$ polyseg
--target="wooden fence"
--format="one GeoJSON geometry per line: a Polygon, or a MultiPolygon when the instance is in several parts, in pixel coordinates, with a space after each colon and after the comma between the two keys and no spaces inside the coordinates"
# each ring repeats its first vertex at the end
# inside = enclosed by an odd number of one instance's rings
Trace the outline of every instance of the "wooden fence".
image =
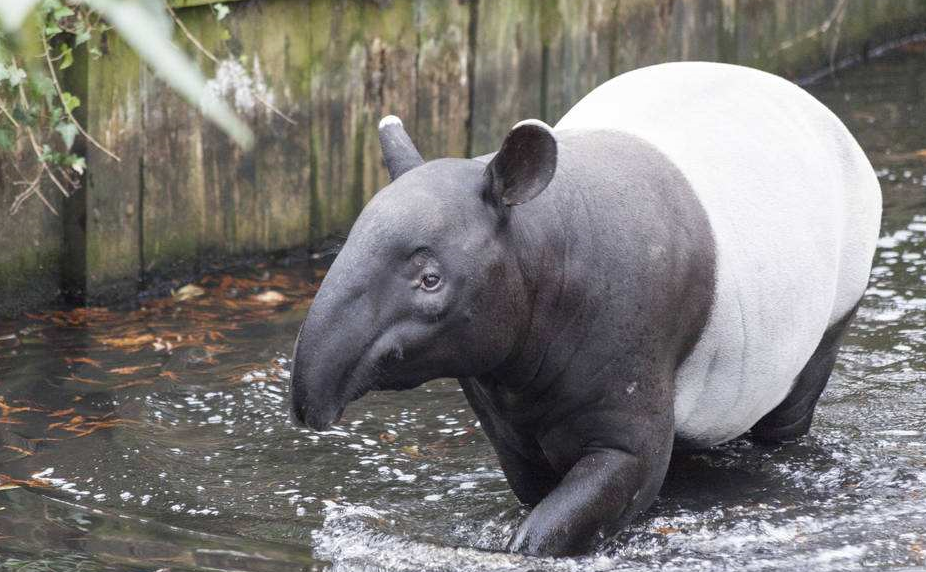
{"type": "MultiPolygon", "coordinates": [[[[278,108],[286,118],[244,98],[237,104],[256,132],[256,148],[245,154],[153,76],[115,35],[107,32],[95,45],[104,55],[96,59],[81,53],[65,79],[82,101],[79,118],[91,133],[122,158],[118,163],[92,147],[84,149],[89,167],[81,192],[69,199],[53,196],[60,218],[34,200],[13,217],[5,213],[16,192],[8,157],[0,165],[0,315],[53,300],[62,290],[93,303],[131,296],[151,278],[189,275],[207,261],[305,247],[333,234],[345,234],[364,202],[386,182],[374,127],[382,115],[400,115],[426,159],[441,156],[469,156],[495,150],[512,123],[534,116],[552,123],[592,87],[621,72],[656,62],[697,59],[741,63],[795,78],[888,40],[926,29],[926,2],[911,0],[251,0],[228,3],[230,14],[220,22],[203,0],[173,0],[178,14],[192,35],[222,63],[247,69],[258,95],[278,108]]],[[[177,39],[211,76],[217,74],[217,65],[179,33],[177,39]]],[[[247,95],[247,86],[224,86],[247,95]]]]}

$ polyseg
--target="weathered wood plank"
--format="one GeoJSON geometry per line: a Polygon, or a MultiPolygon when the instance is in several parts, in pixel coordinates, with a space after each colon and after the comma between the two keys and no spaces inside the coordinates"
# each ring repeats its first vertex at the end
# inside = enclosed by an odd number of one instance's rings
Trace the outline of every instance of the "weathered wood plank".
{"type": "Polygon", "coordinates": [[[462,157],[466,155],[467,138],[466,123],[469,113],[469,86],[468,82],[470,11],[468,4],[438,0],[418,0],[416,8],[416,25],[418,32],[415,127],[412,137],[425,159],[440,157],[462,157]]]}
{"type": "MultiPolygon", "coordinates": [[[[304,245],[309,241],[310,215],[309,185],[310,167],[309,75],[310,71],[309,44],[304,28],[309,17],[309,6],[303,2],[254,2],[233,7],[231,15],[224,21],[232,37],[227,46],[233,59],[249,72],[254,83],[251,100],[235,98],[237,111],[247,119],[256,136],[254,151],[245,154],[234,148],[226,136],[212,126],[207,127],[204,145],[210,175],[206,183],[216,208],[222,208],[223,197],[227,204],[225,242],[231,244],[231,253],[269,252],[304,245]],[[278,109],[285,117],[278,115],[264,103],[278,109]]],[[[216,229],[209,229],[210,236],[222,236],[216,229]]],[[[221,26],[212,22],[212,29],[221,32],[221,26]]],[[[209,38],[218,45],[221,37],[209,38]]]]}
{"type": "Polygon", "coordinates": [[[617,39],[615,19],[619,2],[615,0],[560,0],[541,4],[542,58],[544,84],[541,118],[552,125],[588,92],[612,77],[614,66],[614,46],[617,39]]]}
{"type": "Polygon", "coordinates": [[[476,7],[478,14],[476,40],[472,110],[472,155],[478,155],[497,150],[510,128],[518,121],[530,117],[542,117],[541,93],[544,83],[542,75],[542,59],[541,12],[537,8],[537,3],[531,0],[513,0],[501,2],[493,0],[477,0],[476,7]]]}
{"type": "Polygon", "coordinates": [[[311,179],[312,209],[312,237],[315,241],[331,234],[345,235],[353,220],[370,196],[388,181],[378,148],[376,126],[382,115],[393,114],[402,117],[408,130],[414,134],[416,123],[415,107],[416,73],[415,61],[417,38],[415,29],[414,4],[411,0],[397,0],[386,8],[370,2],[361,3],[345,0],[319,0],[310,4],[309,25],[311,72],[311,162],[318,167],[311,179]]]}
{"type": "Polygon", "coordinates": [[[125,298],[136,293],[141,268],[140,219],[141,209],[140,164],[142,158],[140,87],[141,65],[132,50],[111,30],[92,40],[92,44],[102,55],[95,60],[89,55],[85,46],[78,51],[74,68],[67,75],[68,83],[83,103],[77,110],[77,117],[96,140],[119,156],[119,162],[96,147],[81,139],[77,150],[85,155],[87,166],[82,189],[64,204],[65,259],[62,270],[64,287],[69,296],[94,304],[125,298]]]}
{"type": "MultiPolygon", "coordinates": [[[[212,246],[219,248],[222,240],[207,241],[204,229],[205,225],[223,217],[223,211],[207,209],[204,187],[203,120],[199,113],[146,69],[142,77],[142,89],[144,156],[143,162],[142,253],[145,274],[182,274],[195,269],[201,256],[212,246]]],[[[199,8],[183,12],[193,33],[201,32],[196,24],[208,10],[199,8]]]]}
{"type": "MultiPolygon", "coordinates": [[[[243,152],[191,107],[182,103],[161,84],[153,82],[146,101],[146,134],[148,149],[145,166],[146,205],[144,231],[146,270],[162,273],[165,268],[190,269],[209,259],[256,252],[269,252],[308,244],[310,223],[309,178],[309,59],[308,40],[303,27],[308,20],[308,4],[282,1],[233,5],[231,14],[219,23],[207,7],[182,11],[181,17],[194,36],[226,66],[240,65],[251,79],[236,83],[226,77],[224,93],[254,130],[257,142],[252,152],[243,152]],[[279,109],[289,120],[273,113],[260,99],[279,109]],[[266,34],[268,27],[278,32],[266,34]]],[[[199,61],[208,74],[215,76],[218,66],[199,53],[199,61]]]]}
{"type": "MultiPolygon", "coordinates": [[[[30,178],[37,168],[30,149],[26,149],[24,144],[20,149],[0,153],[0,215],[3,219],[0,225],[0,243],[3,247],[0,251],[0,316],[11,316],[40,305],[52,302],[58,295],[60,279],[60,264],[62,257],[62,233],[61,220],[36,199],[28,200],[16,215],[9,214],[8,210],[16,195],[23,190],[23,186],[15,184],[23,179],[20,170],[30,178]]],[[[63,197],[50,184],[43,189],[46,197],[60,213],[63,197]]]]}

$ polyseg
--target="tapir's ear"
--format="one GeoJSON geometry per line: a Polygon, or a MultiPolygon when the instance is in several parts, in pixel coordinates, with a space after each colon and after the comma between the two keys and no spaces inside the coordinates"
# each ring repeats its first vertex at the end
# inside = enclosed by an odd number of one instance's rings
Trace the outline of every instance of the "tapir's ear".
{"type": "Polygon", "coordinates": [[[543,122],[535,119],[518,122],[506,137],[500,149],[485,170],[490,180],[490,192],[499,203],[510,206],[526,203],[540,194],[548,185],[552,179],[556,169],[557,159],[557,141],[551,128],[543,122]]]}
{"type": "Polygon", "coordinates": [[[406,172],[425,163],[405,130],[401,120],[397,116],[389,115],[381,120],[378,127],[380,144],[382,149],[384,161],[390,176],[393,181],[406,172]]]}

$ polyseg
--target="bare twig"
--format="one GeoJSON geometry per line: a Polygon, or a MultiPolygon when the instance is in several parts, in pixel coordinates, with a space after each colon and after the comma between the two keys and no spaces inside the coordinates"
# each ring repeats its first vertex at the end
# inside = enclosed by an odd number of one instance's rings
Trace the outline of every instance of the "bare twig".
{"type": "MultiPolygon", "coordinates": [[[[192,44],[199,51],[215,64],[220,64],[219,59],[198,40],[188,29],[170,6],[165,6],[174,22],[192,44]]],[[[254,98],[272,112],[280,117],[292,125],[298,125],[295,121],[257,93],[253,93],[254,98]]]]}
{"type": "Polygon", "coordinates": [[[44,35],[42,35],[42,41],[44,50],[44,54],[51,77],[64,110],[68,117],[83,136],[96,147],[116,161],[121,163],[121,159],[117,155],[101,144],[86,131],[75,118],[64,100],[63,91],[57,77],[50,55],[50,48],[44,35]]]}
{"type": "Polygon", "coordinates": [[[835,72],[836,60],[836,54],[842,30],[842,26],[845,19],[846,13],[845,7],[846,7],[848,0],[840,0],[840,4],[837,6],[838,10],[838,16],[836,20],[833,37],[830,48],[829,61],[831,72],[835,72]]]}
{"type": "MultiPolygon", "coordinates": [[[[70,197],[70,193],[58,179],[51,170],[47,163],[44,159],[42,150],[31,127],[27,125],[23,125],[30,141],[33,150],[44,171],[65,197],[70,197]]],[[[26,95],[23,83],[19,83],[19,90],[20,98],[24,108],[29,109],[28,99],[26,95]]],[[[17,61],[13,57],[13,64],[18,67],[17,61]]],[[[49,205],[39,191],[38,194],[43,197],[43,202],[49,205]]],[[[57,211],[49,206],[56,215],[57,211]]]]}
{"type": "Polygon", "coordinates": [[[10,209],[10,214],[15,215],[24,203],[30,196],[35,195],[42,201],[49,210],[57,216],[58,212],[51,204],[42,193],[40,188],[40,184],[42,177],[42,170],[39,175],[30,183],[26,189],[15,197],[10,209]]]}
{"type": "Polygon", "coordinates": [[[20,127],[19,124],[2,103],[0,101],[0,112],[2,112],[17,129],[20,127]]]}
{"type": "Polygon", "coordinates": [[[168,5],[165,6],[174,22],[187,38],[202,54],[215,63],[219,63],[218,58],[213,53],[203,46],[201,42],[192,34],[179,18],[174,10],[168,5]]]}
{"type": "Polygon", "coordinates": [[[839,1],[826,19],[822,23],[803,34],[790,40],[787,40],[779,44],[779,51],[783,51],[789,49],[799,42],[812,39],[817,36],[826,33],[835,22],[837,26],[837,36],[838,36],[848,3],[848,0],[839,0],[839,1]]]}

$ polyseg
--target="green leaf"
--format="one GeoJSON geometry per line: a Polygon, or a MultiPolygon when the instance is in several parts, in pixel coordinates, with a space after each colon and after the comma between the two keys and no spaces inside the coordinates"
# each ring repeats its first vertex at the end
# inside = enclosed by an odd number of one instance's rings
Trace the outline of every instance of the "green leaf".
{"type": "Polygon", "coordinates": [[[66,6],[60,6],[54,10],[52,15],[55,20],[60,20],[64,18],[72,16],[75,14],[73,10],[66,6]]]}
{"type": "Polygon", "coordinates": [[[56,90],[54,84],[50,78],[42,74],[34,75],[31,79],[31,84],[35,92],[46,98],[47,101],[51,101],[56,94],[56,90]]]}
{"type": "Polygon", "coordinates": [[[59,66],[59,70],[64,70],[68,68],[73,65],[74,59],[71,47],[66,44],[62,44],[60,49],[61,55],[59,66]]]}
{"type": "Polygon", "coordinates": [[[69,164],[70,168],[80,174],[84,173],[86,169],[86,162],[84,157],[80,157],[73,155],[69,155],[69,164]]]}
{"type": "Polygon", "coordinates": [[[70,150],[73,145],[78,132],[78,128],[74,123],[68,122],[63,122],[57,125],[56,130],[61,136],[67,150],[70,150]]]}
{"type": "Polygon", "coordinates": [[[91,36],[90,32],[82,21],[79,21],[75,26],[75,38],[74,43],[75,47],[83,44],[90,40],[91,36]]]}
{"type": "Polygon", "coordinates": [[[6,150],[8,151],[13,149],[15,142],[15,137],[12,131],[5,129],[0,128],[0,149],[6,150]]]}
{"type": "Polygon", "coordinates": [[[26,79],[26,73],[24,70],[17,68],[13,68],[10,74],[9,81],[11,86],[14,87],[18,86],[22,81],[26,79]]]}
{"type": "Polygon", "coordinates": [[[55,22],[46,26],[44,30],[44,34],[49,38],[50,38],[62,32],[62,30],[55,22]]]}
{"type": "Polygon", "coordinates": [[[40,160],[43,162],[52,162],[55,154],[51,148],[48,144],[43,144],[41,151],[40,160]]]}
{"type": "Polygon", "coordinates": [[[222,20],[229,14],[230,10],[225,4],[221,3],[217,3],[212,5],[212,7],[216,15],[217,20],[220,21],[222,20]]]}
{"type": "Polygon", "coordinates": [[[18,104],[14,106],[12,113],[13,117],[17,122],[31,126],[35,123],[35,114],[31,110],[25,109],[20,105],[18,104]]]}
{"type": "Polygon", "coordinates": [[[4,81],[8,82],[11,87],[17,87],[26,77],[26,72],[12,64],[5,66],[0,63],[0,84],[4,81]]]}
{"type": "Polygon", "coordinates": [[[62,92],[61,96],[62,102],[65,107],[66,111],[69,113],[75,109],[80,106],[80,99],[72,94],[68,92],[62,92]]]}

